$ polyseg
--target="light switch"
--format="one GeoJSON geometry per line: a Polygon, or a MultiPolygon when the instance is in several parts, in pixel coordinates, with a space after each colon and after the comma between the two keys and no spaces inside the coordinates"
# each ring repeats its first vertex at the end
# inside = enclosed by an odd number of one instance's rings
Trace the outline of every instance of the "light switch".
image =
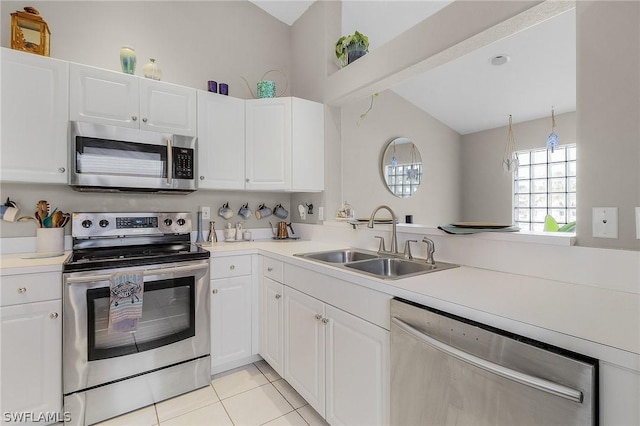
{"type": "Polygon", "coordinates": [[[618,208],[614,207],[593,207],[592,213],[593,237],[604,238],[618,238],[618,208]]]}
{"type": "Polygon", "coordinates": [[[640,207],[635,207],[635,212],[636,232],[636,238],[639,239],[640,239],[640,207]]]}

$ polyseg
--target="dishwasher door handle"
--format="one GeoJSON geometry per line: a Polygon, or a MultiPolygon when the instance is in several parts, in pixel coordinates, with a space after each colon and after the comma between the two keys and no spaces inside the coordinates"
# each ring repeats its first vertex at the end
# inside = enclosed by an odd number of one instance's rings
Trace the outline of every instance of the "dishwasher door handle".
{"type": "Polygon", "coordinates": [[[397,317],[393,317],[391,321],[402,330],[420,341],[446,354],[491,373],[519,383],[569,400],[578,403],[583,403],[583,393],[578,390],[508,368],[473,355],[441,342],[423,333],[397,317]]]}

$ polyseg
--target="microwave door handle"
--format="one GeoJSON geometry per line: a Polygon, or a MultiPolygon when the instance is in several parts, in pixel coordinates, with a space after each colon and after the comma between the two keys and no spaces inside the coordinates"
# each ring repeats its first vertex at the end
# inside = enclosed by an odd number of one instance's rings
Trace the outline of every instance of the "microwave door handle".
{"type": "Polygon", "coordinates": [[[171,141],[169,138],[167,141],[167,183],[168,185],[172,185],[173,162],[173,153],[171,141]]]}

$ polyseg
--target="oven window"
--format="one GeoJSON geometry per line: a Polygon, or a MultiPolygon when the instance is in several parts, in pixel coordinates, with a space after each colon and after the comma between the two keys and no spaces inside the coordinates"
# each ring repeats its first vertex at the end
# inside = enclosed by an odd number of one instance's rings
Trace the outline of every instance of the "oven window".
{"type": "Polygon", "coordinates": [[[87,290],[88,350],[89,361],[116,357],[141,352],[167,345],[195,336],[195,277],[185,277],[175,279],[145,282],[144,286],[142,316],[138,323],[136,331],[130,332],[108,332],[110,291],[108,287],[87,290]]]}

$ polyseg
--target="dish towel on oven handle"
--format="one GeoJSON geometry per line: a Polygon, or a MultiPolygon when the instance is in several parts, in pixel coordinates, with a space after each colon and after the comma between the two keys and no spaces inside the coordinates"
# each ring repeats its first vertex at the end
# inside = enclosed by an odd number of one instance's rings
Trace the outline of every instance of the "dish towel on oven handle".
{"type": "Polygon", "coordinates": [[[129,332],[137,330],[138,321],[142,316],[144,284],[144,273],[141,271],[130,271],[126,272],[119,272],[113,273],[110,277],[110,293],[109,316],[108,332],[129,332]]]}

